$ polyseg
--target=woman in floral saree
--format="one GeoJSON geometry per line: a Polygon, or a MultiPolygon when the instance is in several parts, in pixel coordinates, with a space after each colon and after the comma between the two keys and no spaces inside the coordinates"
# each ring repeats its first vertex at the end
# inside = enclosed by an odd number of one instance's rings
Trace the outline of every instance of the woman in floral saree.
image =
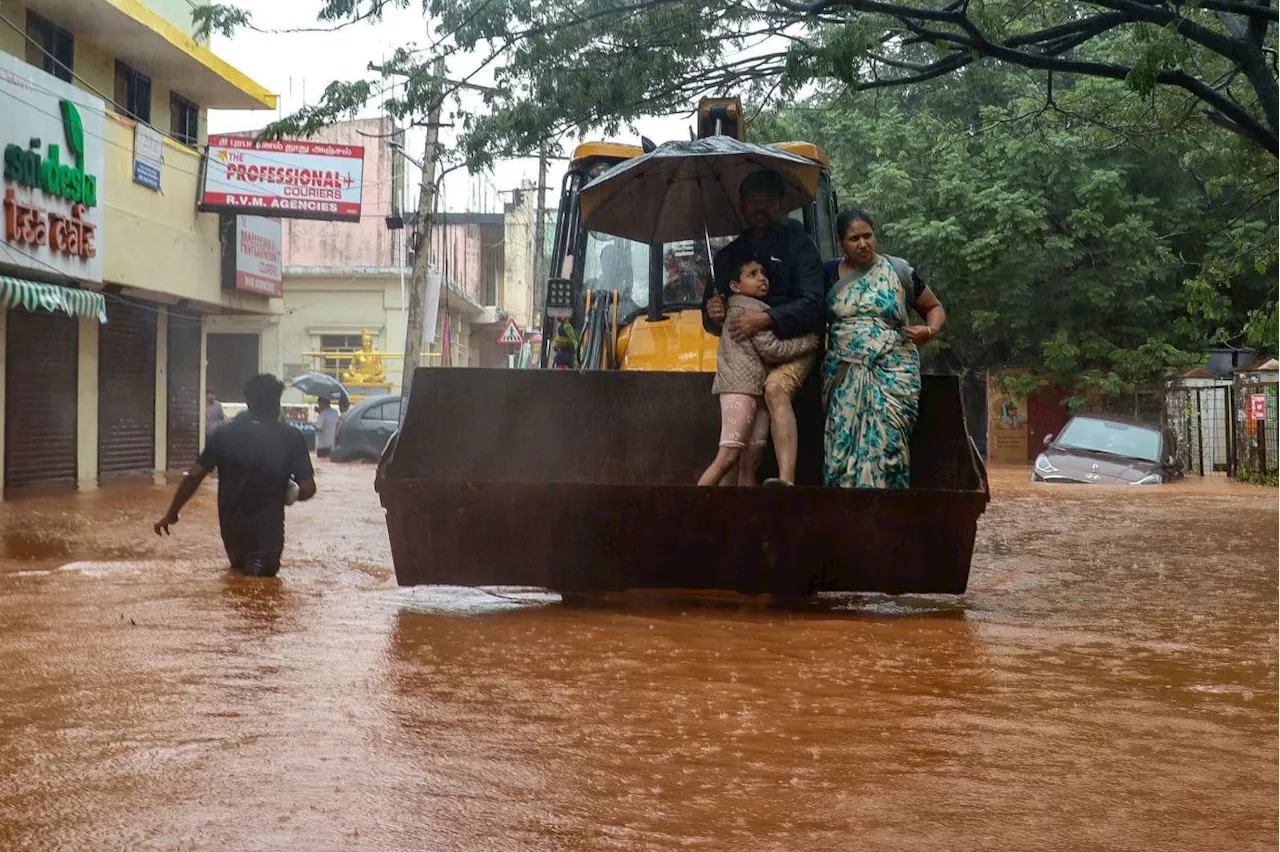
{"type": "Polygon", "coordinates": [[[844,256],[827,264],[829,287],[827,301],[829,327],[826,353],[822,371],[824,404],[826,411],[824,484],[852,488],[906,489],[910,484],[909,444],[917,417],[920,386],[920,361],[917,347],[937,337],[945,323],[945,312],[937,298],[904,260],[878,254],[873,221],[865,210],[842,211],[836,223],[844,256]],[[909,305],[925,319],[925,325],[909,325],[909,305]]]}

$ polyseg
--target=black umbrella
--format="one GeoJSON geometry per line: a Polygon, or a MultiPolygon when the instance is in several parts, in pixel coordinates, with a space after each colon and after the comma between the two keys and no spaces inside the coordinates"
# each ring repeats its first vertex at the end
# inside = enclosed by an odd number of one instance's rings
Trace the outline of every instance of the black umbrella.
{"type": "Polygon", "coordinates": [[[816,162],[780,149],[743,142],[723,135],[697,140],[668,142],[646,154],[619,163],[590,182],[580,194],[583,224],[588,230],[610,234],[646,244],[691,239],[736,235],[744,228],[739,209],[739,190],[743,179],[752,172],[769,168],[782,175],[786,188],[784,207],[789,211],[813,202],[822,167],[816,162]]]}
{"type": "Polygon", "coordinates": [[[301,391],[305,394],[338,402],[340,409],[345,411],[350,405],[348,393],[342,383],[330,376],[318,373],[308,373],[299,376],[292,380],[291,386],[301,391]]]}

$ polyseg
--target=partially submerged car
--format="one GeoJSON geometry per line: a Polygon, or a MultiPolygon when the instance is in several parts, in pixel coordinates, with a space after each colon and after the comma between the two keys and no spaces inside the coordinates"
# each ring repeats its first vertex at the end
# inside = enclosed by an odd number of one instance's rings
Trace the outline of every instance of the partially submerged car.
{"type": "Polygon", "coordinates": [[[1151,485],[1170,481],[1182,475],[1172,432],[1166,428],[1110,415],[1088,414],[1073,417],[1057,436],[1045,436],[1045,449],[1034,461],[1032,481],[1058,483],[1151,485]]]}

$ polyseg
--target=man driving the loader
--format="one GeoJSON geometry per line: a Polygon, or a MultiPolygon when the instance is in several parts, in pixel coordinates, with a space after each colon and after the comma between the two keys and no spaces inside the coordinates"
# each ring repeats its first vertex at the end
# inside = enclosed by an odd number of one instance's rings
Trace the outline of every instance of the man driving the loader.
{"type": "MultiPolygon", "coordinates": [[[[725,329],[735,340],[744,341],[765,330],[772,331],[778,339],[789,339],[824,331],[825,287],[823,265],[819,251],[801,223],[784,217],[785,180],[777,171],[766,169],[750,173],[742,182],[739,193],[740,210],[747,227],[739,237],[715,254],[714,273],[703,295],[703,321],[707,332],[718,335],[725,329]],[[734,260],[746,256],[760,257],[770,284],[766,311],[743,311],[723,330],[730,271],[742,265],[734,260]]],[[[765,485],[791,485],[795,481],[798,433],[791,401],[817,362],[817,351],[800,359],[779,365],[770,371],[764,383],[765,402],[772,422],[773,440],[779,468],[779,479],[766,481],[765,485]]],[[[739,464],[758,466],[761,458],[757,448],[743,456],[739,464]]]]}

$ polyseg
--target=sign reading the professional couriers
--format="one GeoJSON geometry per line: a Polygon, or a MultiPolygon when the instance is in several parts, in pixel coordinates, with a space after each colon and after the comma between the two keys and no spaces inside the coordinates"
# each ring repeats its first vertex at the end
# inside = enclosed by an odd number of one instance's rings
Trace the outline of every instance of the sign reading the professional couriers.
{"type": "Polygon", "coordinates": [[[280,219],[249,216],[237,216],[235,232],[235,267],[234,290],[276,297],[282,296],[282,224],[280,219]]]}
{"type": "Polygon", "coordinates": [[[48,272],[55,271],[81,280],[102,281],[103,186],[105,114],[103,101],[13,57],[0,52],[0,100],[5,118],[0,123],[0,145],[3,149],[3,222],[0,263],[48,272]]]}
{"type": "Polygon", "coordinates": [[[353,221],[360,219],[364,147],[331,143],[288,140],[270,141],[241,136],[210,136],[204,167],[204,178],[199,208],[203,210],[257,216],[353,221]]]}

